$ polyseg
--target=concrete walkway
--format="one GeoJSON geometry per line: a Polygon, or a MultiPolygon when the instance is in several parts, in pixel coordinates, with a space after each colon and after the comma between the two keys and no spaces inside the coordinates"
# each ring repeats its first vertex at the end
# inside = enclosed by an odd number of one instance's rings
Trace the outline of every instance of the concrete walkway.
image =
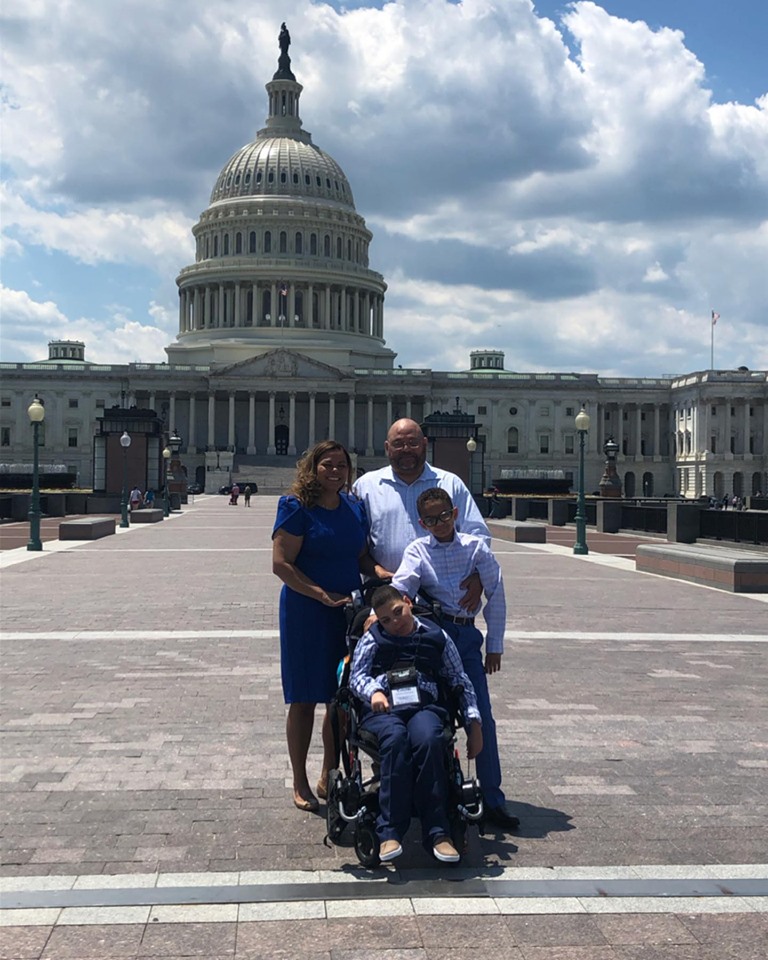
{"type": "MultiPolygon", "coordinates": [[[[397,865],[365,872],[349,846],[325,848],[323,818],[301,813],[291,806],[277,650],[277,581],[271,573],[270,534],[277,498],[254,496],[251,509],[229,507],[227,497],[207,496],[160,524],[136,527],[90,544],[46,543],[43,553],[2,552],[3,784],[0,958],[192,958],[382,960],[615,960],[765,960],[768,931],[767,825],[768,611],[764,597],[736,595],[634,572],[634,562],[622,553],[574,557],[567,544],[525,546],[495,541],[510,598],[504,671],[491,679],[506,788],[523,827],[515,836],[473,834],[460,869],[438,868],[419,847],[415,828],[397,865]]],[[[317,772],[321,755],[316,741],[311,760],[317,772]]]]}

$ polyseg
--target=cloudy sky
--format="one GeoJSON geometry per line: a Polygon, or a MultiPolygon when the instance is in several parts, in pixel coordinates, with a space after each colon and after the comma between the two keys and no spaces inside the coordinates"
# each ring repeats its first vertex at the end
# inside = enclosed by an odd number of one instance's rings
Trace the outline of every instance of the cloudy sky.
{"type": "Polygon", "coordinates": [[[0,358],[11,362],[44,358],[50,338],[84,339],[89,359],[103,362],[160,361],[177,331],[176,274],[194,258],[190,232],[225,161],[263,125],[267,110],[264,86],[276,68],[278,25],[285,19],[292,33],[292,67],[303,87],[302,118],[316,143],[342,164],[373,237],[370,265],[388,280],[384,331],[401,364],[465,370],[470,349],[503,348],[508,370],[589,371],[618,376],[660,376],[710,367],[711,310],[717,311],[714,366],[768,369],[768,77],[765,67],[767,0],[578,0],[410,0],[334,3],[311,0],[29,0],[6,6],[3,14],[2,331],[0,358]]]}

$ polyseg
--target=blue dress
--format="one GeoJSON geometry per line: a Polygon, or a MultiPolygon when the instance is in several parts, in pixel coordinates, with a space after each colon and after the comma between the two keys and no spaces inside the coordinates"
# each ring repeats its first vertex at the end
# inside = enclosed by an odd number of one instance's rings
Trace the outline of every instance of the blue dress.
{"type": "MultiPolygon", "coordinates": [[[[282,684],[285,702],[328,703],[334,695],[337,687],[336,671],[339,661],[346,653],[346,622],[343,608],[333,608],[282,585],[279,610],[282,684]]],[[[282,528],[289,534],[303,537],[303,542],[294,565],[311,580],[327,591],[348,594],[360,587],[361,581],[358,564],[358,558],[367,540],[368,527],[363,504],[350,496],[341,492],[338,508],[331,510],[316,506],[307,510],[294,495],[280,497],[273,533],[282,528]]]]}

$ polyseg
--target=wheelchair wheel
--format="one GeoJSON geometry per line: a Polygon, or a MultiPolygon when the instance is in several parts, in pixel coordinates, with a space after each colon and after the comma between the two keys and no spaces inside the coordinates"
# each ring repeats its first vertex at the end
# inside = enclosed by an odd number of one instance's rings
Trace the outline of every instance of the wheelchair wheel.
{"type": "Polygon", "coordinates": [[[356,826],[354,838],[354,845],[356,854],[360,863],[368,868],[377,866],[380,862],[379,857],[380,843],[373,823],[365,819],[356,826]]]}
{"type": "Polygon", "coordinates": [[[326,817],[328,839],[333,843],[337,843],[343,833],[347,823],[341,816],[339,812],[339,785],[341,778],[341,772],[337,769],[329,771],[327,786],[326,817]]]}

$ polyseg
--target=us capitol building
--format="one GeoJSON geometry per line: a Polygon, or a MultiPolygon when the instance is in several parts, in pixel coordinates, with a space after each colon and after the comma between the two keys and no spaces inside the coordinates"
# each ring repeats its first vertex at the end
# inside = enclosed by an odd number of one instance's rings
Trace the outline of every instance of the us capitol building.
{"type": "Polygon", "coordinates": [[[509,372],[499,349],[474,349],[463,373],[399,367],[384,337],[385,279],[369,266],[370,231],[355,207],[352,190],[343,169],[304,131],[299,111],[302,86],[291,71],[288,31],[282,26],[278,70],[267,84],[268,114],[264,127],[224,165],[194,231],[196,260],[179,273],[179,331],[162,364],[99,365],[88,361],[81,341],[53,341],[47,359],[37,363],[0,363],[0,467],[32,460],[32,436],[26,408],[37,393],[46,407],[41,462],[64,464],[84,487],[99,485],[94,438],[104,412],[116,407],[154,411],[161,422],[160,436],[148,437],[147,464],[158,463],[160,447],[173,429],[182,439],[181,455],[189,477],[213,491],[232,477],[258,478],[279,467],[292,467],[297,456],[320,439],[333,436],[354,452],[359,470],[382,465],[387,427],[398,416],[422,420],[434,412],[458,410],[474,416],[484,461],[484,487],[504,469],[562,470],[575,478],[579,443],[573,419],[583,404],[592,419],[586,447],[585,486],[596,490],[604,466],[603,444],[611,437],[619,444],[617,467],[627,496],[751,494],[768,489],[768,373],[741,369],[692,372],[675,378],[606,378],[594,374],[509,372]]]}

